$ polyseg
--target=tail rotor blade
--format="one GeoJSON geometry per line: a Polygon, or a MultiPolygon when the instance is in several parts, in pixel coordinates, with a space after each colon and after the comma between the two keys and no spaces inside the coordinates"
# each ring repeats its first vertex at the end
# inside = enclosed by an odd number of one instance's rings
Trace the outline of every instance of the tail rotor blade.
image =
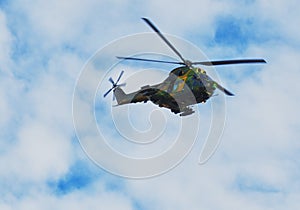
{"type": "Polygon", "coordinates": [[[111,77],[110,76],[109,80],[114,86],[115,83],[111,77]]]}
{"type": "Polygon", "coordinates": [[[124,72],[123,70],[122,70],[115,84],[117,84],[122,76],[124,72]]]}
{"type": "Polygon", "coordinates": [[[114,88],[110,88],[103,96],[104,97],[106,97],[113,89],[114,88]]]}
{"type": "Polygon", "coordinates": [[[118,87],[122,87],[126,86],[126,83],[122,83],[117,85],[118,87]]]}

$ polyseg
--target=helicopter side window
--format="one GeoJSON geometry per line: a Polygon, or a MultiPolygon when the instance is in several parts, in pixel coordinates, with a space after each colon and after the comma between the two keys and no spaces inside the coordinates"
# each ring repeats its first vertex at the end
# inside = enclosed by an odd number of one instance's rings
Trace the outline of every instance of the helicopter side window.
{"type": "Polygon", "coordinates": [[[182,88],[184,84],[184,82],[181,78],[177,78],[175,82],[174,83],[173,88],[173,92],[178,91],[180,91],[182,88]]]}
{"type": "Polygon", "coordinates": [[[173,92],[176,91],[177,87],[178,89],[178,84],[176,82],[173,87],[173,92]]]}

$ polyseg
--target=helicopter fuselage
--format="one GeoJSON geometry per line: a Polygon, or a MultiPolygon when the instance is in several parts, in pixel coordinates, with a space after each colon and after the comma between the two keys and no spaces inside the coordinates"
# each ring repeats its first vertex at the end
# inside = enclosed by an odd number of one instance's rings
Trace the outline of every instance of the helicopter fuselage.
{"type": "Polygon", "coordinates": [[[197,68],[192,68],[185,66],[174,69],[170,72],[168,77],[162,82],[158,84],[154,85],[149,85],[143,86],[140,90],[130,93],[126,94],[120,87],[115,88],[114,91],[115,96],[119,105],[132,103],[152,101],[155,104],[161,107],[165,107],[171,109],[174,113],[178,113],[187,110],[191,109],[187,107],[198,103],[205,103],[213,94],[216,88],[215,83],[206,73],[203,69],[197,68]]]}

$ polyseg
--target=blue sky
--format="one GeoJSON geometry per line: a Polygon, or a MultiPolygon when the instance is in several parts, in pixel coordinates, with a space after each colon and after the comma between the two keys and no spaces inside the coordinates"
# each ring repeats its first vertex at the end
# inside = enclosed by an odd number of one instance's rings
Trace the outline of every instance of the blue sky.
{"type": "MultiPolygon", "coordinates": [[[[299,83],[300,29],[299,2],[295,0],[273,2],[262,0],[243,1],[227,0],[190,0],[176,3],[170,0],[145,2],[130,0],[123,1],[113,0],[90,0],[83,2],[76,0],[71,4],[67,1],[20,0],[15,1],[0,1],[0,168],[0,209],[11,210],[20,209],[123,209],[142,210],[152,209],[298,209],[300,196],[299,167],[299,131],[300,121],[298,116],[299,102],[299,83]],[[226,98],[226,124],[221,143],[213,157],[204,165],[197,164],[203,141],[201,134],[187,158],[174,169],[162,175],[152,178],[139,180],[122,178],[111,174],[97,166],[82,149],[74,129],[72,114],[72,97],[77,78],[88,59],[107,44],[124,36],[151,31],[139,18],[148,16],[164,32],[187,40],[199,47],[209,59],[253,57],[266,59],[268,64],[260,66],[229,66],[216,68],[222,83],[237,95],[233,98],[226,98]]],[[[176,129],[176,118],[167,110],[164,114],[168,120],[168,129],[176,129]]],[[[205,121],[209,104],[200,105],[200,119],[205,121]]],[[[148,104],[136,107],[141,116],[154,107],[148,104]]],[[[129,80],[128,76],[136,71],[135,67],[129,66],[123,78],[129,80]]],[[[102,114],[104,124],[110,117],[108,113],[97,110],[97,114],[102,114]]],[[[107,128],[109,137],[115,135],[114,128],[107,128]]],[[[123,145],[116,140],[113,144],[119,148],[123,145]]],[[[163,69],[171,69],[175,66],[165,65],[163,69]]],[[[160,145],[165,146],[170,142],[166,140],[160,145]]],[[[187,58],[193,57],[185,50],[187,58]]],[[[118,73],[107,76],[117,77],[118,73]]],[[[109,99],[105,99],[102,103],[108,103],[109,99]]],[[[138,124],[145,121],[137,119],[138,124]]]]}

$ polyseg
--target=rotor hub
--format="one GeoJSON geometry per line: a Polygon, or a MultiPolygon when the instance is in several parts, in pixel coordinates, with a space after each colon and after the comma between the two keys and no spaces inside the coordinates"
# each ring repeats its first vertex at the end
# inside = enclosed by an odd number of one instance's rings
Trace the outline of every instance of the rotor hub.
{"type": "Polygon", "coordinates": [[[189,60],[185,60],[185,62],[184,62],[187,67],[191,68],[192,66],[192,62],[189,60]]]}

